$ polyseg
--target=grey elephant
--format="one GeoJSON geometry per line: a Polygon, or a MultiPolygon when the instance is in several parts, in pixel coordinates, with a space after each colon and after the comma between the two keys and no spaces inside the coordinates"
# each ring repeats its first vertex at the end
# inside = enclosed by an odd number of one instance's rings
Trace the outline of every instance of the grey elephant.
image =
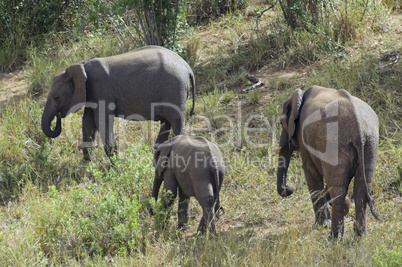
{"type": "Polygon", "coordinates": [[[304,92],[298,88],[283,104],[283,109],[280,119],[282,128],[277,176],[277,191],[283,198],[293,194],[294,188],[286,184],[287,171],[291,157],[294,151],[299,151],[302,161],[304,171],[314,208],[317,225],[331,225],[331,238],[336,239],[344,234],[344,211],[346,214],[351,202],[346,198],[349,185],[354,176],[354,195],[356,215],[354,226],[355,233],[359,236],[366,232],[366,209],[368,204],[373,215],[380,220],[373,208],[372,199],[369,194],[375,169],[379,138],[379,122],[376,114],[369,105],[344,90],[335,90],[317,86],[313,86],[304,92]],[[332,217],[330,218],[328,202],[332,203],[332,217]]]}
{"type": "MultiPolygon", "coordinates": [[[[221,210],[219,194],[225,174],[225,169],[223,157],[219,148],[213,143],[202,137],[192,137],[184,135],[179,135],[163,143],[156,149],[153,160],[155,167],[155,176],[152,193],[152,197],[157,200],[160,187],[164,181],[164,191],[162,195],[162,201],[165,208],[171,206],[177,195],[177,190],[179,195],[178,216],[178,229],[182,228],[188,222],[189,202],[189,197],[195,197],[202,208],[203,214],[198,228],[198,232],[205,233],[207,229],[212,233],[215,233],[214,216],[218,217],[219,210],[221,210]]],[[[167,215],[166,219],[170,218],[167,215]]]]}
{"type": "Polygon", "coordinates": [[[49,137],[54,138],[61,134],[61,119],[85,106],[82,122],[83,148],[84,160],[90,160],[88,148],[92,147],[96,132],[99,131],[107,155],[111,156],[116,150],[114,139],[113,126],[114,118],[118,116],[130,120],[153,120],[161,122],[161,128],[155,144],[161,143],[168,139],[171,128],[175,136],[184,132],[186,104],[191,84],[193,99],[193,105],[190,115],[194,114],[195,96],[195,84],[193,70],[179,55],[165,48],[156,46],[147,46],[124,54],[102,58],[93,58],[70,66],[64,71],[54,77],[42,117],[41,126],[44,133],[49,137]],[[57,120],[55,128],[51,130],[51,123],[56,116],[57,120]]]}

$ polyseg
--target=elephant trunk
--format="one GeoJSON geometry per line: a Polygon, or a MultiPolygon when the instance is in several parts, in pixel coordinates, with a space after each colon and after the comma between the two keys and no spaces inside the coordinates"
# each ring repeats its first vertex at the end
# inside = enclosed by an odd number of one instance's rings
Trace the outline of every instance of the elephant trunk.
{"type": "Polygon", "coordinates": [[[291,186],[286,185],[287,173],[290,161],[293,151],[291,148],[291,145],[285,145],[280,149],[279,156],[278,166],[277,177],[277,190],[278,194],[282,197],[286,197],[291,195],[295,189],[291,186]]]}
{"type": "Polygon", "coordinates": [[[57,109],[52,109],[48,103],[47,103],[44,111],[42,116],[41,125],[42,130],[46,136],[50,137],[51,138],[55,138],[59,136],[61,132],[61,119],[60,114],[55,110],[57,109]],[[53,121],[54,117],[58,117],[57,118],[56,126],[54,130],[51,129],[51,122],[53,121]]]}
{"type": "MultiPolygon", "coordinates": [[[[155,177],[152,191],[152,198],[154,198],[156,202],[158,198],[158,196],[159,190],[163,181],[162,177],[155,177]]],[[[153,212],[152,206],[149,210],[150,215],[154,215],[154,210],[153,212]]]]}

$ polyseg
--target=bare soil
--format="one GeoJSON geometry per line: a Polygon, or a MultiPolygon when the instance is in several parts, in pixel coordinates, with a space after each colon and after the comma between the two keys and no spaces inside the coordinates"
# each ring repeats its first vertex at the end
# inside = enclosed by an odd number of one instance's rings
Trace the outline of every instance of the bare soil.
{"type": "Polygon", "coordinates": [[[0,108],[10,103],[17,102],[22,99],[28,97],[29,80],[27,74],[24,70],[21,70],[10,73],[0,73],[0,108]]]}

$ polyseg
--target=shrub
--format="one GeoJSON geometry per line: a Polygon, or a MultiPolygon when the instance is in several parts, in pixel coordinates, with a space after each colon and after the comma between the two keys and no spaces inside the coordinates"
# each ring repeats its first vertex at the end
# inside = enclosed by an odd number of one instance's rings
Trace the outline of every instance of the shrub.
{"type": "Polygon", "coordinates": [[[36,216],[33,218],[34,230],[41,245],[41,250],[48,256],[56,260],[68,253],[70,257],[85,257],[89,255],[105,255],[121,253],[126,254],[133,250],[136,244],[136,240],[139,233],[139,210],[141,207],[137,200],[135,195],[131,196],[121,194],[118,190],[105,190],[100,184],[89,184],[64,194],[60,193],[54,186],[49,186],[49,200],[38,199],[37,205],[40,205],[41,209],[37,206],[33,206],[36,216]]]}
{"type": "Polygon", "coordinates": [[[38,197],[31,206],[33,225],[34,230],[40,244],[41,251],[48,257],[58,262],[64,257],[84,258],[95,255],[103,256],[110,255],[128,255],[138,248],[139,243],[138,239],[141,232],[141,225],[145,224],[141,215],[142,201],[149,197],[146,184],[152,184],[148,181],[151,176],[151,160],[150,149],[144,145],[130,147],[112,160],[114,166],[110,166],[109,158],[99,162],[92,162],[87,166],[88,175],[96,181],[83,183],[64,192],[57,189],[55,185],[48,186],[47,198],[38,197]]]}

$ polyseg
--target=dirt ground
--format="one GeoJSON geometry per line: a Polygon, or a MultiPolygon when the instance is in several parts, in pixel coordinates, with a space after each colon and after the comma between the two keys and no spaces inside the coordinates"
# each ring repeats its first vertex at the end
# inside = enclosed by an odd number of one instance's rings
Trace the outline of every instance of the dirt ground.
{"type": "Polygon", "coordinates": [[[11,73],[0,73],[0,107],[12,102],[17,102],[22,99],[28,96],[29,80],[27,73],[23,70],[19,70],[11,73]]]}

